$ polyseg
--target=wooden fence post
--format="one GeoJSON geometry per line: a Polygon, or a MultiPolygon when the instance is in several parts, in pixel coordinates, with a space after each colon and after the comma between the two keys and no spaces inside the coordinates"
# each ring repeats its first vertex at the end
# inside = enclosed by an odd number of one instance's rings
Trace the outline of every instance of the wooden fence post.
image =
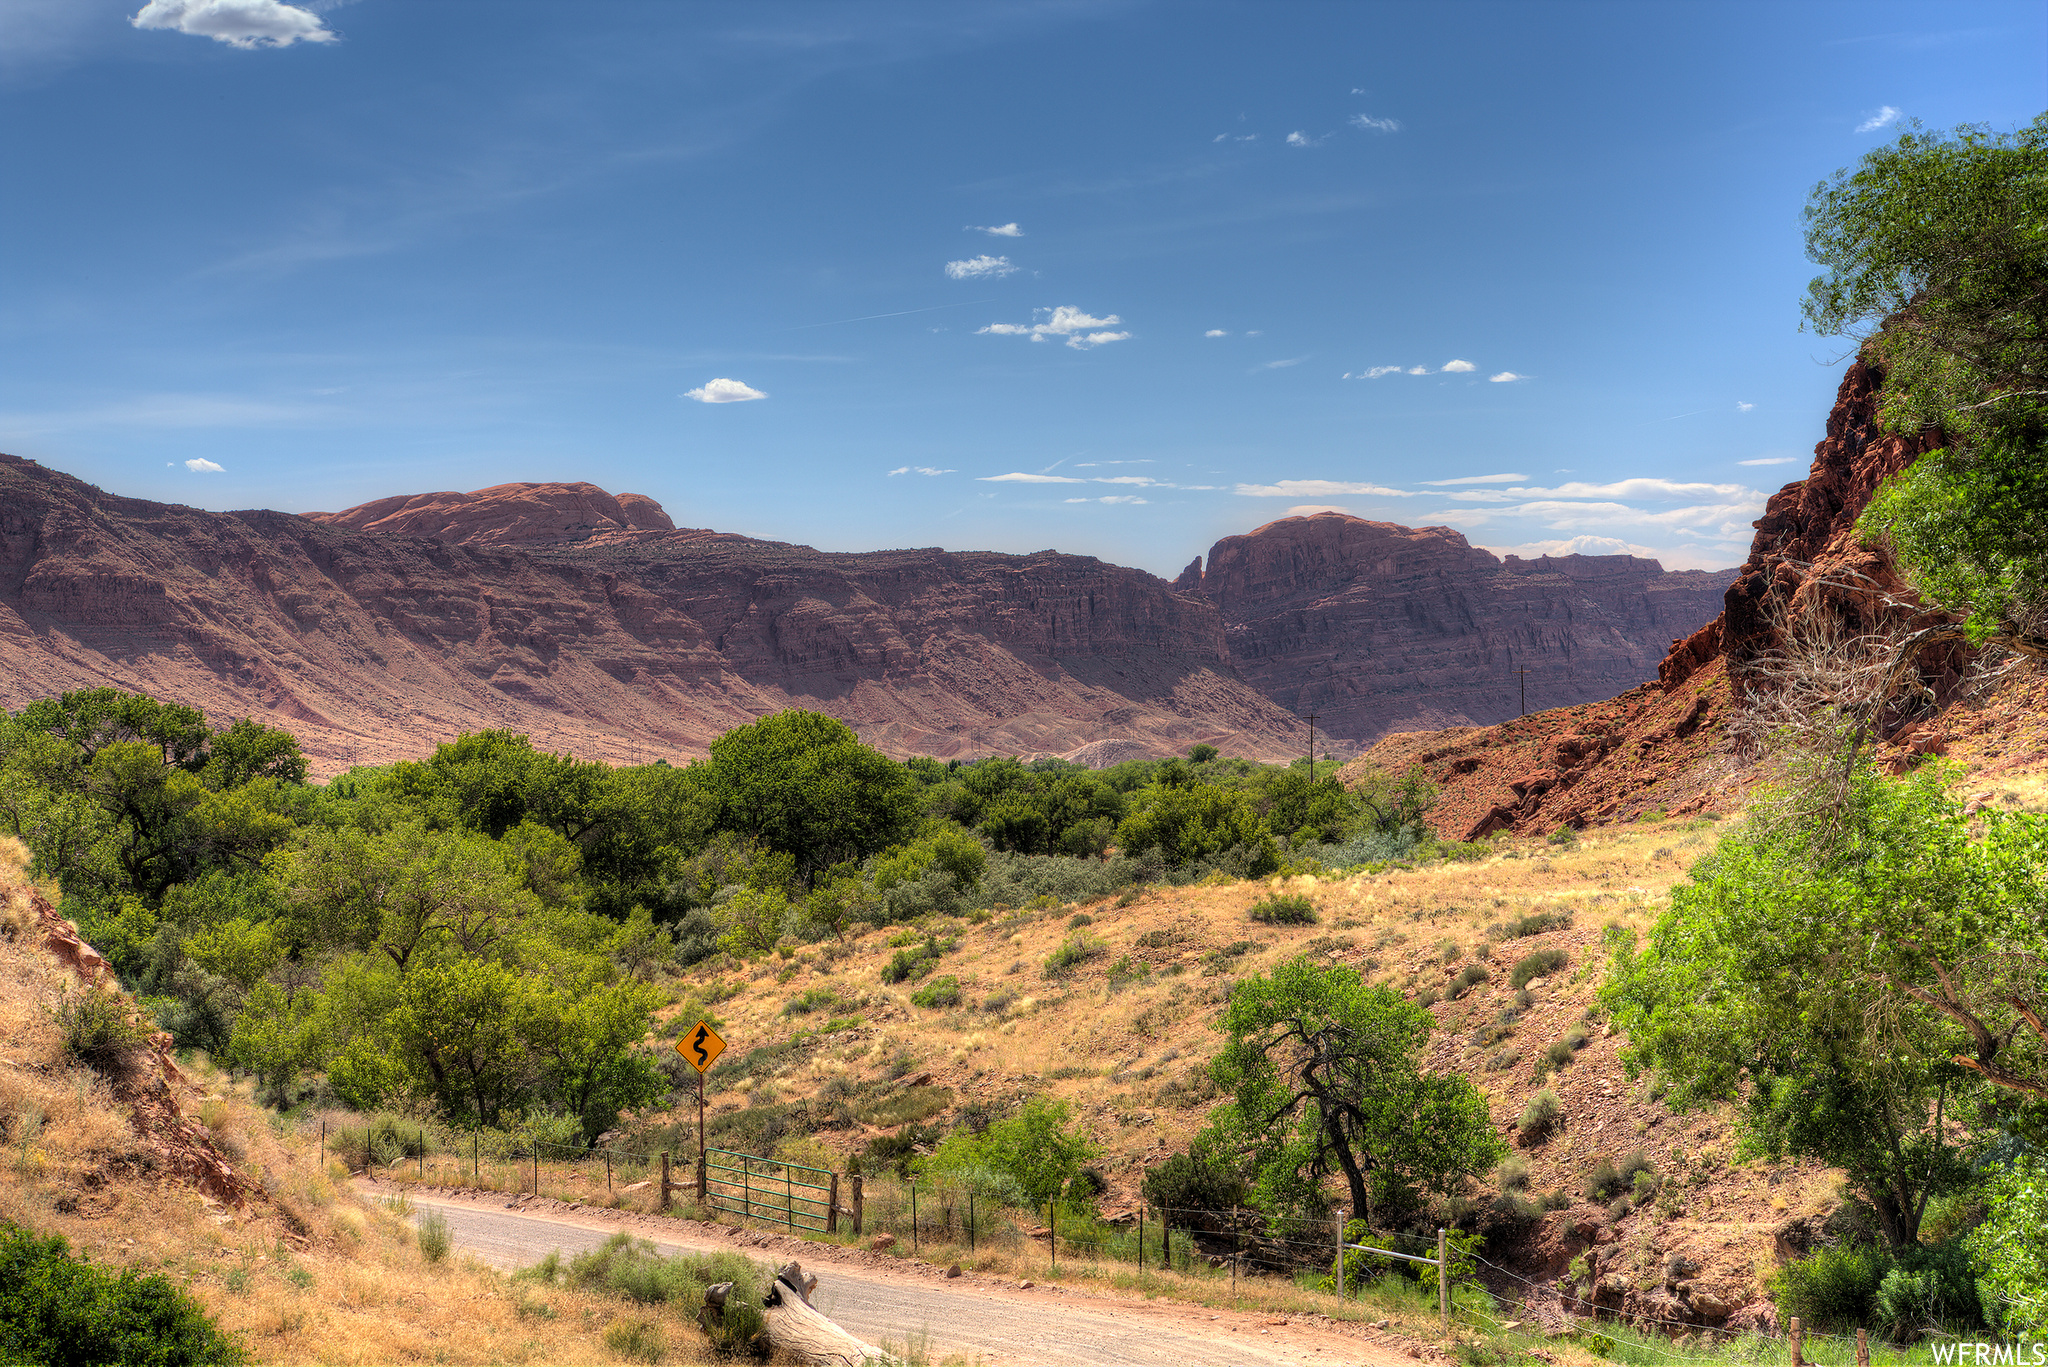
{"type": "Polygon", "coordinates": [[[861,1173],[850,1174],[851,1188],[851,1202],[853,1233],[857,1238],[863,1234],[864,1200],[863,1193],[863,1177],[861,1173]]]}
{"type": "Polygon", "coordinates": [[[1803,1367],[1802,1346],[1802,1326],[1800,1316],[1791,1316],[1787,1320],[1790,1349],[1790,1360],[1792,1367],[1803,1367]]]}
{"type": "Polygon", "coordinates": [[[670,1157],[669,1151],[663,1150],[661,1154],[661,1171],[659,1197],[659,1209],[663,1211],[668,1210],[671,1198],[670,1157]]]}
{"type": "Polygon", "coordinates": [[[1336,1265],[1334,1277],[1337,1297],[1341,1302],[1345,1297],[1345,1258],[1344,1233],[1346,1209],[1340,1205],[1335,1211],[1336,1223],[1336,1265]]]}
{"type": "Polygon", "coordinates": [[[696,1180],[698,1201],[702,1204],[709,1204],[708,1177],[708,1153],[700,1146],[697,1162],[696,1180]]]}
{"type": "Polygon", "coordinates": [[[532,1142],[532,1188],[534,1196],[538,1197],[538,1143],[537,1139],[532,1142]]]}
{"type": "Polygon", "coordinates": [[[838,1229],[839,1207],[839,1174],[833,1173],[830,1177],[827,1208],[826,1233],[836,1233],[838,1229]]]}
{"type": "Polygon", "coordinates": [[[1856,1359],[1857,1367],[1868,1367],[1870,1363],[1867,1330],[1862,1327],[1858,1327],[1856,1339],[1857,1344],[1856,1359]]]}

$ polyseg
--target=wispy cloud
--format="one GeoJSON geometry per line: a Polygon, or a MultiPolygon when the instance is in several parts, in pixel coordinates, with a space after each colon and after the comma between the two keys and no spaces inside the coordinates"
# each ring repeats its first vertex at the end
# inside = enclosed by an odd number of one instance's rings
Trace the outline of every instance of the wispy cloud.
{"type": "Polygon", "coordinates": [[[1046,315],[1045,321],[1029,324],[994,323],[977,330],[977,334],[1029,336],[1034,342],[1043,342],[1056,337],[1063,339],[1068,347],[1082,351],[1104,344],[1128,339],[1132,335],[1127,331],[1106,330],[1121,323],[1120,316],[1113,314],[1095,317],[1078,308],[1063,305],[1050,309],[1036,309],[1033,316],[1046,315]]]}
{"type": "Polygon", "coordinates": [[[199,458],[195,458],[184,461],[187,470],[196,473],[224,473],[224,467],[210,460],[199,458]]]}
{"type": "Polygon", "coordinates": [[[1150,500],[1134,495],[1112,495],[1092,498],[1088,497],[1073,497],[1063,501],[1070,504],[1097,503],[1114,505],[1121,504],[1147,504],[1150,500]]]}
{"type": "Polygon", "coordinates": [[[1362,378],[1377,379],[1389,374],[1397,374],[1403,372],[1403,367],[1399,365],[1384,365],[1370,368],[1362,373],[1362,378]]]}
{"type": "Polygon", "coordinates": [[[1406,373],[1410,375],[1426,375],[1431,373],[1428,367],[1418,365],[1409,368],[1406,373]]]}
{"type": "Polygon", "coordinates": [[[1237,484],[1233,490],[1236,495],[1246,497],[1274,497],[1307,498],[1344,496],[1415,497],[1415,493],[1370,483],[1310,479],[1306,480],[1284,480],[1271,484],[1237,484]]]}
{"type": "Polygon", "coordinates": [[[1476,371],[1477,367],[1469,361],[1458,359],[1453,359],[1445,364],[1441,369],[1443,373],[1468,373],[1476,371]]]}
{"type": "Polygon", "coordinates": [[[740,381],[727,378],[714,378],[698,388],[688,391],[682,396],[707,404],[721,404],[766,399],[768,395],[740,381]]]}
{"type": "Polygon", "coordinates": [[[1532,377],[1510,371],[1503,371],[1489,376],[1489,381],[1493,383],[1510,383],[1525,380],[1532,377]]]}
{"type": "Polygon", "coordinates": [[[1313,138],[1300,131],[1289,132],[1285,139],[1285,143],[1289,146],[1303,148],[1315,146],[1324,139],[1318,138],[1313,138]]]}
{"type": "Polygon", "coordinates": [[[1402,126],[1399,121],[1391,118],[1377,118],[1362,113],[1352,116],[1348,123],[1363,130],[1389,134],[1399,131],[1402,126]]]}
{"type": "Polygon", "coordinates": [[[1737,411],[1743,413],[1752,411],[1755,406],[1753,403],[1742,401],[1737,401],[1735,405],[1737,411]]]}
{"type": "Polygon", "coordinates": [[[1740,466],[1750,467],[1771,466],[1795,463],[1798,457],[1782,457],[1760,458],[1743,460],[1736,462],[1740,466]]]}
{"type": "Polygon", "coordinates": [[[977,231],[992,236],[1010,238],[1021,238],[1024,234],[1018,223],[1012,222],[1007,224],[990,226],[969,225],[962,230],[967,231],[977,231]]]}
{"type": "Polygon", "coordinates": [[[1310,358],[1304,356],[1272,360],[1253,367],[1249,373],[1274,370],[1292,367],[1300,364],[1310,358]]]}
{"type": "Polygon", "coordinates": [[[277,0],[151,0],[129,20],[137,29],[164,29],[209,38],[240,49],[283,48],[298,42],[333,43],[339,37],[311,10],[277,0]]]}
{"type": "Polygon", "coordinates": [[[954,469],[917,466],[905,466],[888,471],[887,474],[891,477],[913,473],[925,476],[938,476],[958,472],[954,469]]]}
{"type": "Polygon", "coordinates": [[[1011,263],[1007,256],[994,256],[983,254],[971,258],[946,262],[944,272],[950,279],[961,280],[981,278],[999,278],[1015,272],[1018,268],[1011,263]]]}
{"type": "Polygon", "coordinates": [[[1526,475],[1518,473],[1498,473],[1493,474],[1469,476],[1440,480],[1417,481],[1423,485],[1437,487],[1482,484],[1514,483],[1527,479],[1526,475]]]}
{"type": "Polygon", "coordinates": [[[1083,478],[1024,472],[1010,472],[996,476],[976,477],[981,482],[995,482],[1041,484],[1069,484],[1089,482],[1083,478]]]}
{"type": "Polygon", "coordinates": [[[1856,133],[1868,133],[1885,127],[1898,119],[1903,111],[1888,105],[1881,107],[1856,127],[1856,133]]]}
{"type": "Polygon", "coordinates": [[[1228,335],[1227,331],[1222,329],[1209,329],[1202,334],[1206,338],[1220,338],[1228,335]]]}

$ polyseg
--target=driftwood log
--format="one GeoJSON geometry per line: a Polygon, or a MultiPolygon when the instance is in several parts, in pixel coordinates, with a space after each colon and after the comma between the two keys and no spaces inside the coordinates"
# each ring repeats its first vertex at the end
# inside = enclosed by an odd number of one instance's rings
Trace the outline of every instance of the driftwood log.
{"type": "MultiPolygon", "coordinates": [[[[784,1265],[764,1297],[763,1314],[770,1343],[778,1360],[796,1361],[816,1367],[863,1367],[867,1364],[886,1364],[894,1361],[885,1351],[854,1336],[816,1309],[810,1299],[818,1277],[806,1274],[797,1262],[784,1265]]],[[[710,1286],[705,1293],[705,1315],[714,1321],[720,1320],[734,1284],[727,1282],[710,1286]]]]}

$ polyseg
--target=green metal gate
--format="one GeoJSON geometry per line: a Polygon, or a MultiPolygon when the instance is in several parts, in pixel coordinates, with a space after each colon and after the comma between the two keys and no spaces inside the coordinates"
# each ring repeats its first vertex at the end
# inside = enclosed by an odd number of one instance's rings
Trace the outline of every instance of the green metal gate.
{"type": "Polygon", "coordinates": [[[830,1171],[725,1150],[707,1149],[705,1158],[707,1202],[716,1210],[738,1215],[747,1220],[759,1220],[814,1232],[836,1232],[838,1225],[838,1176],[830,1171]]]}

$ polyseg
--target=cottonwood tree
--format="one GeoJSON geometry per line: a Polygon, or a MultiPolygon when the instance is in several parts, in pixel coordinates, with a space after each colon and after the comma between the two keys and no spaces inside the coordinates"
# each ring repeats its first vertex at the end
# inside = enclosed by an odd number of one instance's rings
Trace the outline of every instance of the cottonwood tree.
{"type": "Polygon", "coordinates": [[[1322,1211],[1326,1179],[1341,1174],[1353,1211],[1369,1221],[1409,1210],[1420,1193],[1449,1194],[1467,1176],[1483,1172],[1505,1156],[1481,1094],[1463,1077],[1422,1072],[1418,1059],[1434,1022],[1427,1011],[1344,966],[1319,966],[1303,955],[1237,984],[1220,1025],[1230,1039],[1212,1063],[1212,1078],[1230,1096],[1211,1120],[1216,1144],[1240,1155],[1252,1173],[1253,1201],[1272,1211],[1322,1211]]]}

